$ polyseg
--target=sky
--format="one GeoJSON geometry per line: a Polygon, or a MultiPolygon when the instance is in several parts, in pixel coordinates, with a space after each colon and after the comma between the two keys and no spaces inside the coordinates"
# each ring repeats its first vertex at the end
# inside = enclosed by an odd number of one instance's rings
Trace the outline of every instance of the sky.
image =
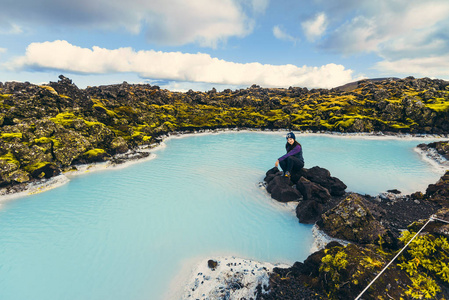
{"type": "Polygon", "coordinates": [[[174,91],[208,91],[214,87],[218,90],[247,88],[254,84],[264,87],[282,87],[332,88],[365,78],[396,77],[403,78],[408,76],[437,78],[449,80],[449,0],[194,0],[39,0],[0,0],[0,82],[17,81],[39,84],[57,81],[60,74],[69,78],[80,88],[125,82],[132,83],[146,83],[174,91]]]}

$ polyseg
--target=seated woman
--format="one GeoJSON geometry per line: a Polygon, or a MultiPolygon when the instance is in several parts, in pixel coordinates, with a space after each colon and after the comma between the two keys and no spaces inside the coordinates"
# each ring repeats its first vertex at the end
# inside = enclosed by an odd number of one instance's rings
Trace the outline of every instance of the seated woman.
{"type": "Polygon", "coordinates": [[[304,162],[302,148],[300,144],[296,141],[294,133],[291,132],[286,135],[287,142],[286,145],[286,149],[287,153],[279,158],[275,163],[276,168],[280,165],[284,173],[284,176],[290,177],[293,169],[301,170],[304,166],[304,162]]]}

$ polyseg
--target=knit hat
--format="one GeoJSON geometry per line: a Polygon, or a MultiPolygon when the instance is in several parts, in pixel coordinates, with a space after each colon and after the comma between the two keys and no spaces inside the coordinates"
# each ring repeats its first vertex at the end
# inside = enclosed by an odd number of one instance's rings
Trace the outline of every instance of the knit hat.
{"type": "Polygon", "coordinates": [[[293,132],[290,132],[286,135],[286,139],[292,138],[292,139],[296,140],[295,136],[293,132]]]}

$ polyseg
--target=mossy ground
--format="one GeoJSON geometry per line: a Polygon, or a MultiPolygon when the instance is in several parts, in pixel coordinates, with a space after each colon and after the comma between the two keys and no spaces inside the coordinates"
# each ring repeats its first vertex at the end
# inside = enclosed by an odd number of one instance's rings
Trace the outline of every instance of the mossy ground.
{"type": "Polygon", "coordinates": [[[85,152],[101,148],[108,155],[113,154],[112,141],[118,137],[123,138],[129,148],[155,142],[158,136],[170,132],[222,128],[245,128],[307,130],[320,131],[357,132],[387,131],[412,133],[449,130],[449,93],[441,81],[425,79],[404,79],[397,82],[388,81],[373,83],[360,81],[355,89],[348,91],[294,88],[284,89],[266,89],[254,86],[246,90],[197,92],[190,91],[186,93],[173,92],[146,85],[123,85],[89,88],[85,90],[54,84],[35,86],[23,83],[21,89],[29,91],[27,96],[20,98],[5,84],[0,91],[0,121],[2,128],[0,139],[6,143],[20,143],[25,147],[39,146],[44,154],[50,154],[56,159],[55,163],[62,166],[84,156],[85,152]],[[65,157],[63,161],[58,161],[61,152],[53,152],[60,149],[75,157],[65,157]],[[70,148],[71,144],[78,145],[79,151],[70,148]]]}

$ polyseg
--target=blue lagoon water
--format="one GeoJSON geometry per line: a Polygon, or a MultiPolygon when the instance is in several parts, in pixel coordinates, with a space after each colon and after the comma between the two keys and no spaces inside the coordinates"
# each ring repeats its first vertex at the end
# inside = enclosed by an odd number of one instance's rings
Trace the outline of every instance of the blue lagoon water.
{"type": "MultiPolygon", "coordinates": [[[[172,282],[178,273],[202,259],[230,255],[262,261],[289,263],[303,260],[309,255],[313,238],[310,225],[299,224],[291,207],[274,202],[258,184],[284,150],[285,139],[283,133],[268,133],[241,132],[200,135],[168,139],[165,146],[155,151],[157,158],[116,170],[92,172],[72,178],[67,184],[47,192],[2,203],[0,210],[0,300],[64,300],[165,299],[168,288],[182,286],[185,282],[172,282]]],[[[310,135],[297,135],[303,146],[307,169],[316,165],[326,168],[348,185],[348,190],[373,195],[395,187],[407,193],[422,189],[442,176],[442,172],[423,160],[413,149],[421,140],[375,139],[310,135]]]]}

